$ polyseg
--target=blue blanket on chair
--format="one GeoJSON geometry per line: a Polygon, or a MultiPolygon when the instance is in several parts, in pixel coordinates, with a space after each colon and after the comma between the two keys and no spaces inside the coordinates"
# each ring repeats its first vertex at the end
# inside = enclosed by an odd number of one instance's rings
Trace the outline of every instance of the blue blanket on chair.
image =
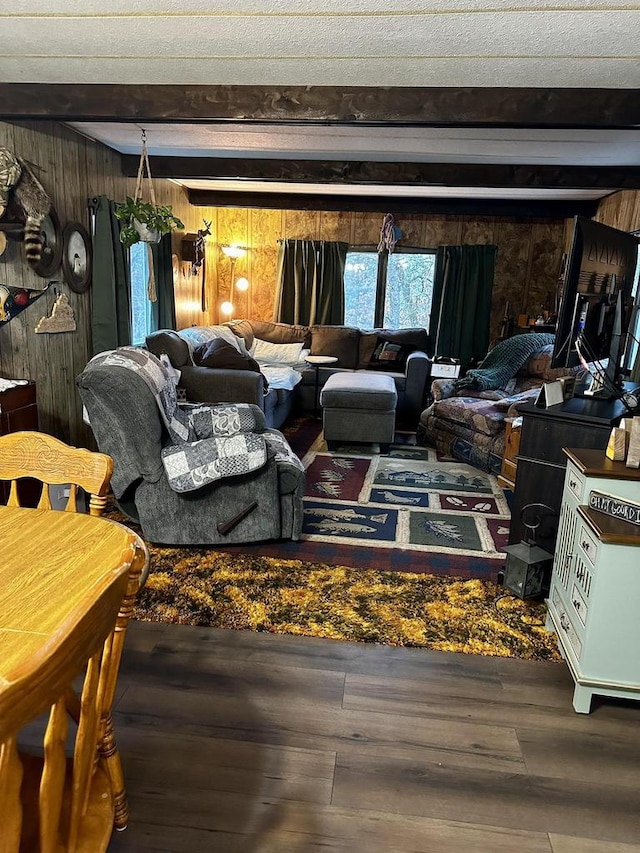
{"type": "Polygon", "coordinates": [[[526,333],[509,338],[496,345],[487,355],[479,368],[471,369],[462,377],[455,381],[454,388],[458,391],[466,388],[485,391],[503,388],[533,354],[537,352],[545,346],[554,343],[555,335],[546,333],[526,333]]]}

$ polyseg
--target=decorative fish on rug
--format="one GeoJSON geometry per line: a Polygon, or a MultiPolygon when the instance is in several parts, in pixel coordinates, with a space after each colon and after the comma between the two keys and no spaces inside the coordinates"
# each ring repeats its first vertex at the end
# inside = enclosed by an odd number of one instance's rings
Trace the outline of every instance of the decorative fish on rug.
{"type": "Polygon", "coordinates": [[[456,506],[464,506],[466,505],[466,501],[456,497],[446,497],[445,499],[447,503],[452,504],[456,506]]]}
{"type": "Polygon", "coordinates": [[[392,503],[396,503],[405,505],[412,504],[417,504],[421,501],[419,497],[400,496],[385,490],[380,493],[386,502],[392,503]]]}
{"type": "Polygon", "coordinates": [[[306,527],[318,529],[320,532],[337,534],[342,533],[372,533],[376,532],[376,528],[361,524],[345,522],[332,522],[327,519],[321,520],[323,521],[308,524],[306,527]]]}
{"type": "Polygon", "coordinates": [[[311,508],[313,509],[305,509],[305,513],[322,518],[330,519],[336,521],[352,521],[356,519],[368,519],[382,524],[386,522],[388,518],[388,513],[382,513],[375,515],[368,516],[367,514],[357,512],[353,509],[311,508]]]}

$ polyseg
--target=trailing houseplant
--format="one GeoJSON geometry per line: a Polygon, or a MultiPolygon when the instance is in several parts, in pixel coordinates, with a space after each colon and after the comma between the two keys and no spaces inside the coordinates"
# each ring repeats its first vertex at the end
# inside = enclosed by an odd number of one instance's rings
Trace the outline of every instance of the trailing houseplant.
{"type": "Polygon", "coordinates": [[[159,242],[162,235],[170,232],[175,228],[184,229],[184,223],[173,214],[172,207],[159,205],[127,196],[125,203],[116,206],[116,217],[123,223],[121,228],[120,239],[125,246],[129,247],[138,242],[159,242]]]}

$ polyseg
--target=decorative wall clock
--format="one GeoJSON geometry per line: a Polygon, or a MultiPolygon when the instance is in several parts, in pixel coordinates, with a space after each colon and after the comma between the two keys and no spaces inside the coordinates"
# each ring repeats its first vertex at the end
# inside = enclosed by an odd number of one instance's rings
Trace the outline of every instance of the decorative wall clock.
{"type": "Polygon", "coordinates": [[[92,266],[92,245],[90,236],[86,228],[78,222],[69,222],[64,226],[63,237],[62,266],[65,280],[71,289],[77,293],[85,292],[91,284],[92,266]]]}
{"type": "Polygon", "coordinates": [[[28,262],[36,274],[44,278],[49,278],[56,273],[60,266],[62,255],[62,229],[55,209],[51,206],[49,212],[40,225],[40,241],[41,247],[39,259],[35,260],[29,257],[30,252],[27,248],[27,258],[28,262]]]}

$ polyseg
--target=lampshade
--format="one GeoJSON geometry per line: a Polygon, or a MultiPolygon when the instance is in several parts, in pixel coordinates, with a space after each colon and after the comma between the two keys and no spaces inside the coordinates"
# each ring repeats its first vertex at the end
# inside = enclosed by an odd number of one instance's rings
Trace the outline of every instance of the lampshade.
{"type": "Polygon", "coordinates": [[[234,260],[244,256],[247,250],[243,247],[233,244],[231,245],[226,245],[221,247],[222,252],[228,257],[234,260]]]}
{"type": "Polygon", "coordinates": [[[220,306],[220,311],[225,315],[230,317],[234,311],[234,304],[229,301],[223,301],[220,306]]]}
{"type": "Polygon", "coordinates": [[[235,287],[238,291],[243,292],[248,291],[250,284],[246,277],[239,277],[235,283],[235,287]]]}

